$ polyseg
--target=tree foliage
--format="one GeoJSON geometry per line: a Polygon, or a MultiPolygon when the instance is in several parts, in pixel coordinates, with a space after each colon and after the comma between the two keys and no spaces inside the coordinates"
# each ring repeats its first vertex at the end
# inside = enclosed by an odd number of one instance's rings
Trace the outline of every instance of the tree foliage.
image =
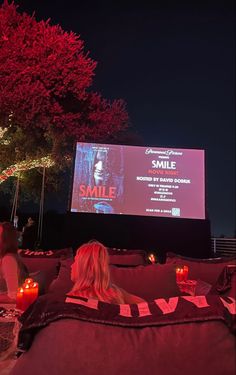
{"type": "Polygon", "coordinates": [[[76,140],[85,141],[105,141],[126,128],[128,123],[128,116],[123,99],[111,101],[102,98],[100,94],[91,91],[92,82],[95,72],[96,64],[84,50],[84,44],[80,37],[72,32],[66,32],[58,25],[51,25],[49,20],[38,22],[34,16],[18,13],[16,5],[5,0],[0,10],[0,128],[8,128],[0,140],[0,171],[9,165],[25,159],[37,158],[50,154],[60,167],[64,168],[66,159],[64,155],[71,155],[73,151],[73,144],[76,140]]]}

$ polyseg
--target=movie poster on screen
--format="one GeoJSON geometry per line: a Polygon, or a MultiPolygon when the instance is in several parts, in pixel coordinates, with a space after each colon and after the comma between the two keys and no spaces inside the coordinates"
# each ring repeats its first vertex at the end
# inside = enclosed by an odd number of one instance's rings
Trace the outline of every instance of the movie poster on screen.
{"type": "Polygon", "coordinates": [[[111,145],[100,145],[94,144],[78,143],[77,145],[74,172],[74,179],[71,209],[74,212],[84,212],[107,213],[112,214],[122,211],[124,189],[123,185],[124,177],[124,165],[123,146],[111,145]]]}

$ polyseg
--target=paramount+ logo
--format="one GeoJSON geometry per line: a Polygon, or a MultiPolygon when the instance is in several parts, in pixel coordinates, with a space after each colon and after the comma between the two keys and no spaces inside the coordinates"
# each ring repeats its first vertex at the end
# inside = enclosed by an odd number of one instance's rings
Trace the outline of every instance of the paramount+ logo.
{"type": "Polygon", "coordinates": [[[154,150],[151,148],[147,148],[145,151],[146,156],[147,155],[150,154],[167,155],[167,156],[174,155],[179,155],[179,156],[183,155],[183,152],[171,150],[154,150]]]}

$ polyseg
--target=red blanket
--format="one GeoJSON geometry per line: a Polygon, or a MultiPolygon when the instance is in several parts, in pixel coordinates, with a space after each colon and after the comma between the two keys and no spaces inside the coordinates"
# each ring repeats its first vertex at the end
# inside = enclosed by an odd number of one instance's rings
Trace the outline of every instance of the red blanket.
{"type": "Polygon", "coordinates": [[[22,324],[19,336],[18,347],[20,351],[26,351],[31,345],[34,335],[38,330],[59,319],[67,318],[76,319],[103,324],[130,327],[134,327],[157,326],[182,323],[215,320],[223,321],[227,325],[231,331],[235,333],[236,321],[236,301],[231,297],[227,298],[223,298],[216,295],[202,296],[190,296],[172,297],[167,300],[163,299],[157,299],[150,303],[143,303],[136,305],[119,305],[104,303],[93,299],[77,298],[68,296],[63,298],[59,296],[57,300],[54,296],[45,295],[39,298],[19,319],[22,324]]]}

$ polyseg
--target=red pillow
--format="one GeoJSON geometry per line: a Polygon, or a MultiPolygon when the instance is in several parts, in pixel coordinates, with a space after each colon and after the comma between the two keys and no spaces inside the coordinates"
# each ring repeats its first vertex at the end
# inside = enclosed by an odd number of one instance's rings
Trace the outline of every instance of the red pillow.
{"type": "Polygon", "coordinates": [[[190,258],[178,255],[171,253],[167,253],[166,264],[170,264],[176,267],[182,267],[185,265],[189,267],[188,279],[192,280],[196,280],[200,279],[212,285],[214,285],[217,281],[219,276],[226,265],[231,264],[236,264],[236,259],[219,258],[199,259],[190,258]]]}
{"type": "Polygon", "coordinates": [[[18,252],[23,262],[27,268],[29,273],[33,273],[40,270],[43,275],[43,282],[45,290],[47,290],[49,286],[53,279],[57,276],[60,264],[60,259],[71,258],[72,254],[72,248],[67,248],[65,249],[44,251],[40,250],[36,251],[26,250],[20,249],[18,252]]]}
{"type": "MultiPolygon", "coordinates": [[[[179,289],[176,284],[175,271],[175,267],[172,265],[158,265],[154,265],[131,267],[120,267],[110,266],[111,278],[112,282],[118,286],[124,289],[128,292],[136,295],[148,301],[151,301],[157,298],[167,298],[181,294],[179,289]]],[[[72,260],[62,260],[58,277],[54,279],[49,288],[49,292],[59,292],[66,295],[71,289],[73,284],[70,278],[72,260]]]]}
{"type": "Polygon", "coordinates": [[[125,266],[134,266],[145,265],[145,261],[143,257],[141,255],[137,254],[130,255],[126,254],[128,255],[110,255],[109,258],[109,263],[110,265],[125,266]]]}
{"type": "Polygon", "coordinates": [[[157,298],[169,298],[173,296],[177,296],[181,294],[179,289],[176,284],[175,267],[171,264],[166,264],[162,265],[156,264],[152,264],[154,265],[141,266],[129,268],[111,267],[111,278],[113,283],[120,287],[124,289],[128,292],[136,295],[148,301],[153,300],[157,298]]]}
{"type": "Polygon", "coordinates": [[[111,265],[124,266],[134,266],[145,265],[146,263],[146,253],[142,250],[130,250],[118,249],[110,248],[108,249],[109,259],[109,264],[111,265]]]}
{"type": "Polygon", "coordinates": [[[46,250],[46,251],[41,249],[37,250],[21,249],[18,250],[18,254],[22,257],[33,258],[31,259],[40,258],[48,258],[46,259],[53,258],[69,258],[73,257],[73,252],[72,248],[64,248],[62,249],[46,250]]]}
{"type": "Polygon", "coordinates": [[[233,297],[235,300],[236,296],[236,265],[229,265],[224,268],[217,281],[216,285],[213,286],[213,292],[216,292],[224,296],[233,297]]]}
{"type": "Polygon", "coordinates": [[[60,261],[60,267],[58,276],[52,282],[49,288],[49,292],[58,292],[62,294],[66,294],[71,290],[73,286],[73,282],[71,280],[71,266],[73,262],[73,261],[72,257],[71,259],[64,259],[60,261]]]}

